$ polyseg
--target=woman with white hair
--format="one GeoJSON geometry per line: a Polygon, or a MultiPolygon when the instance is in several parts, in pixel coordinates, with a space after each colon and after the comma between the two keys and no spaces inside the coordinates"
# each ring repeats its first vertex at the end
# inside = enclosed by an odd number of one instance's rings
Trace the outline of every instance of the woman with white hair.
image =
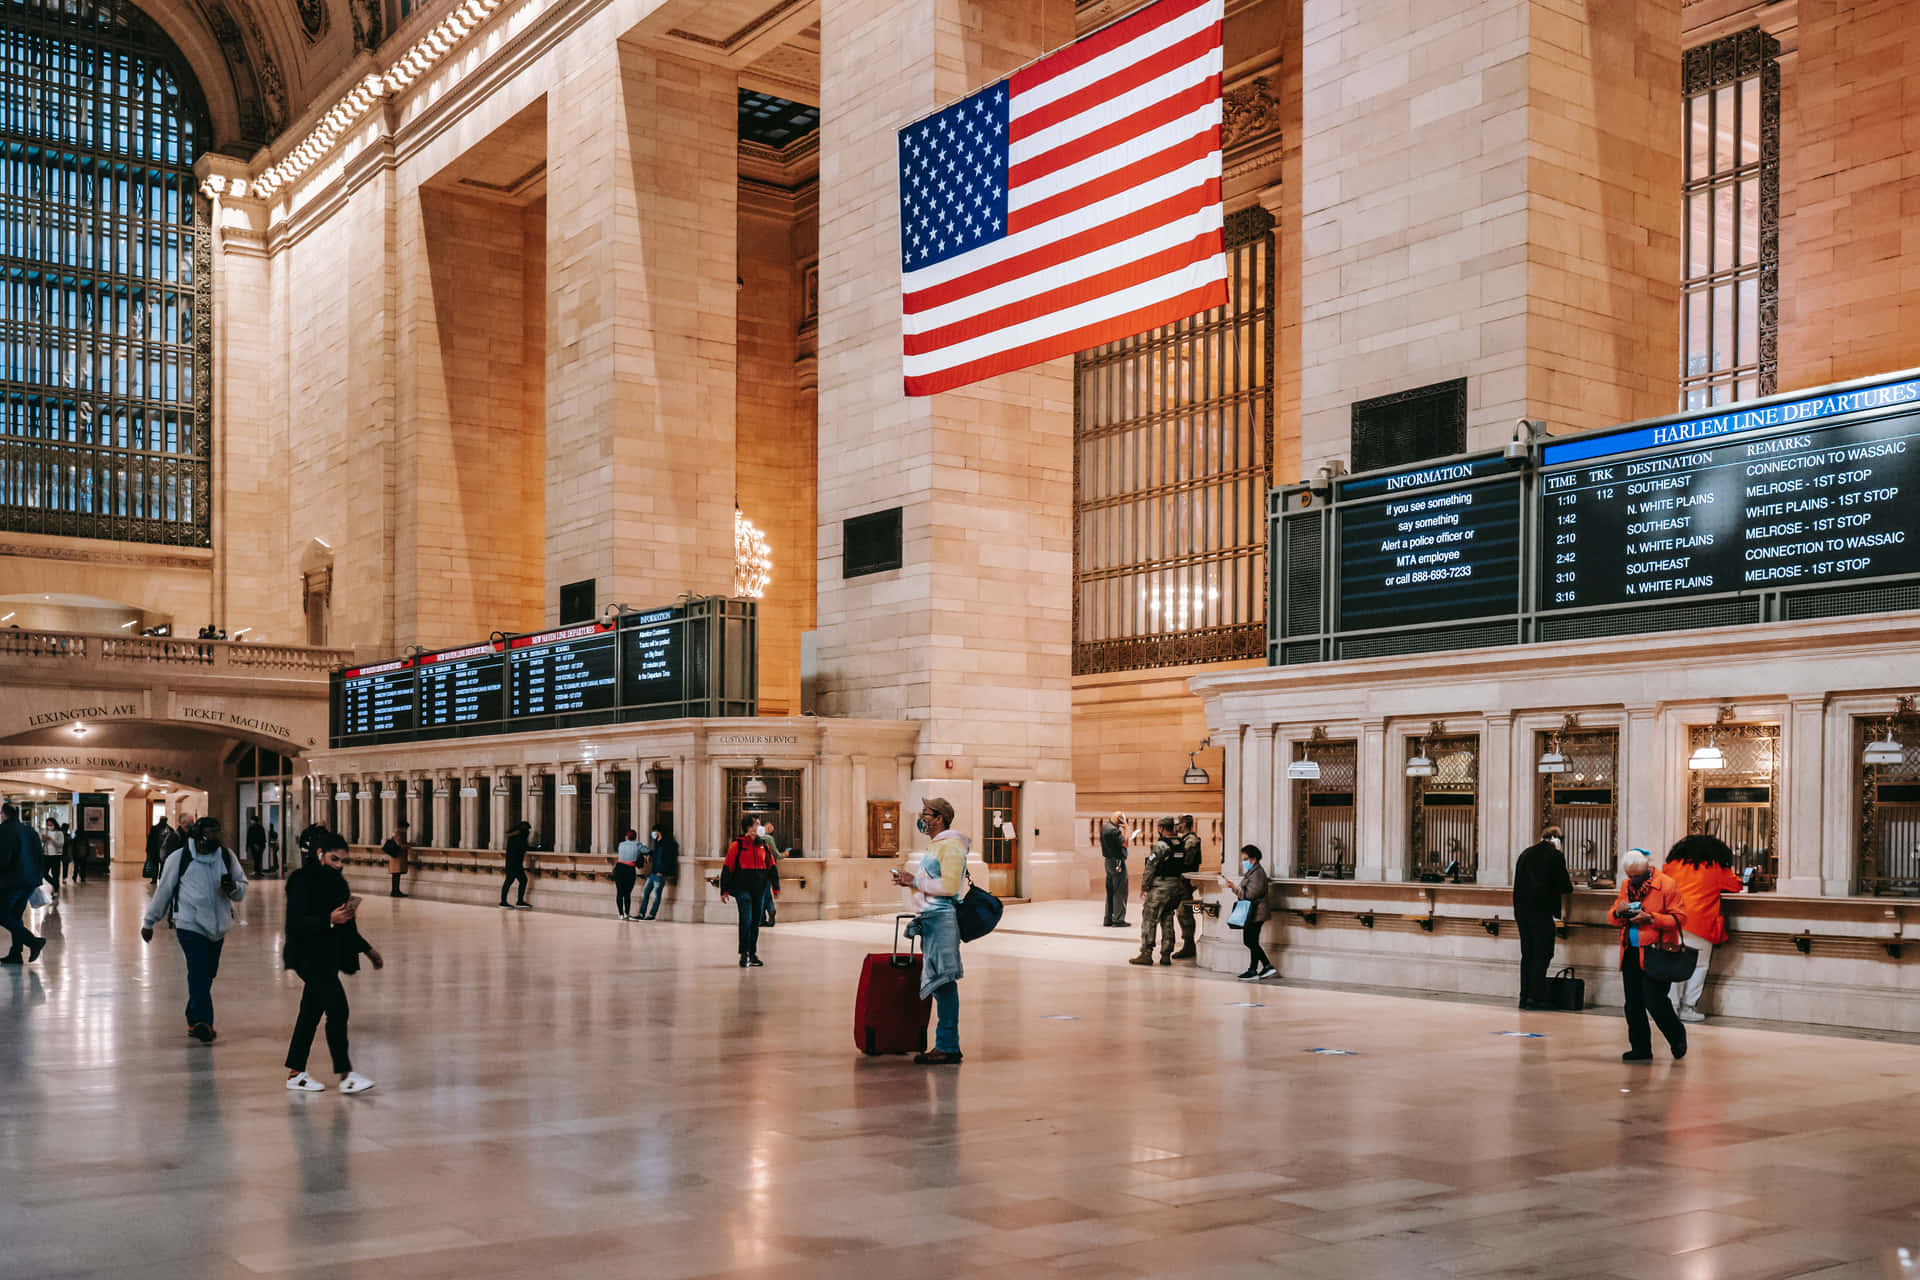
{"type": "Polygon", "coordinates": [[[1668,877],[1655,872],[1646,849],[1630,849],[1623,862],[1619,889],[1609,917],[1621,928],[1620,968],[1630,1046],[1622,1061],[1647,1061],[1652,1059],[1649,1013],[1662,1032],[1676,1061],[1687,1053],[1687,1032],[1670,1001],[1668,982],[1647,976],[1643,964],[1650,948],[1678,949],[1687,917],[1678,886],[1668,877]]]}

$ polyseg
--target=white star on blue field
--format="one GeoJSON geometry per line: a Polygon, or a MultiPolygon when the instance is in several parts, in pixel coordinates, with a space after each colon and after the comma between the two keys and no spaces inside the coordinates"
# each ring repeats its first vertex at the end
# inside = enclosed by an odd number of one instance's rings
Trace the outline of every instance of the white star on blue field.
{"type": "Polygon", "coordinates": [[[900,231],[903,270],[910,271],[938,263],[1005,235],[1007,212],[1007,134],[1009,107],[1008,84],[1004,80],[900,131],[898,139],[902,206],[900,231]]]}

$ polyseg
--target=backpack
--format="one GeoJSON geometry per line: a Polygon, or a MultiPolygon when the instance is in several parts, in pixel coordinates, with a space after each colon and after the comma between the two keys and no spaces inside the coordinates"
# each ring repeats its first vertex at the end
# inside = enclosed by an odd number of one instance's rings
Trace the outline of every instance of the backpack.
{"type": "MultiPolygon", "coordinates": [[[[192,861],[192,848],[190,842],[183,845],[177,852],[181,861],[180,867],[166,913],[170,925],[177,911],[178,900],[185,873],[192,861]]],[[[223,876],[230,874],[227,861],[233,856],[224,846],[219,846],[221,858],[221,872],[223,876]]]]}

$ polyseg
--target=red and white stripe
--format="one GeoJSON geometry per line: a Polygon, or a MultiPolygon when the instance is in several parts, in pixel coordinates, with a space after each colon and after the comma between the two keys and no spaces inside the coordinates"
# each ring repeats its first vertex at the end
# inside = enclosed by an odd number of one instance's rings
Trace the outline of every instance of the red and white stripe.
{"type": "Polygon", "coordinates": [[[1227,302],[1221,206],[1221,85],[1224,0],[1158,0],[1153,4],[1018,71],[1011,77],[1009,99],[1008,232],[1003,238],[942,262],[905,273],[903,280],[904,372],[907,395],[926,395],[1099,345],[1227,302]]]}

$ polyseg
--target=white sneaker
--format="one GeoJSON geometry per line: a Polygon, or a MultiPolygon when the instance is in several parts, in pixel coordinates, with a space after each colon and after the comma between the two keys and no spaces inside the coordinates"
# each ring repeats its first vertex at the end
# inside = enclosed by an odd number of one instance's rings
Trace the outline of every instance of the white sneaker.
{"type": "Polygon", "coordinates": [[[355,1071],[347,1074],[341,1081],[340,1089],[343,1094],[355,1094],[370,1090],[375,1087],[375,1082],[355,1071]]]}
{"type": "Polygon", "coordinates": [[[1706,1016],[1695,1009],[1687,1008],[1679,1011],[1678,1016],[1681,1021],[1687,1023],[1701,1023],[1707,1020],[1706,1016]]]}
{"type": "Polygon", "coordinates": [[[528,911],[532,910],[530,905],[523,902],[521,903],[516,903],[514,909],[522,911],[528,911]]]}
{"type": "Polygon", "coordinates": [[[1256,980],[1266,980],[1278,976],[1278,971],[1276,967],[1268,965],[1256,975],[1256,980]]]}
{"type": "Polygon", "coordinates": [[[303,1071],[286,1079],[285,1086],[287,1090],[298,1092],[323,1092],[326,1086],[303,1071]]]}

